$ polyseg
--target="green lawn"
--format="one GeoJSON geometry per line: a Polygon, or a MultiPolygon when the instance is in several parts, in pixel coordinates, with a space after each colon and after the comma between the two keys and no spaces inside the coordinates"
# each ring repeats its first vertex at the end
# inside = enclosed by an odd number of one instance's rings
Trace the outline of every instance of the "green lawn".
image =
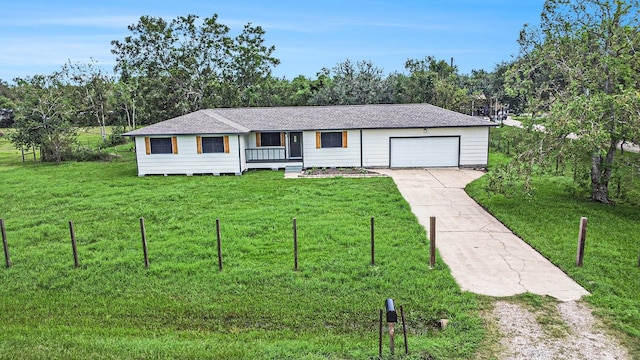
{"type": "MultiPolygon", "coordinates": [[[[390,178],[284,180],[282,172],[250,172],[240,177],[185,176],[137,178],[130,144],[119,148],[124,157],[114,162],[47,164],[17,166],[3,157],[11,166],[0,165],[0,217],[5,219],[13,267],[0,270],[0,292],[2,335],[0,339],[0,359],[109,358],[315,359],[376,358],[378,351],[378,312],[387,296],[405,308],[411,357],[445,359],[474,357],[485,335],[479,312],[480,300],[475,295],[461,292],[440,258],[437,267],[430,271],[427,238],[390,178]],[[139,226],[139,217],[145,217],[151,268],[144,269],[139,226]],[[224,270],[218,272],[214,224],[216,217],[221,221],[224,270]],[[68,226],[70,219],[75,223],[81,268],[74,269],[68,226]],[[295,216],[298,224],[300,271],[293,271],[292,220],[295,216]],[[376,266],[370,266],[370,219],[376,218],[376,266]],[[445,331],[435,330],[434,323],[443,317],[451,320],[445,331]]],[[[398,335],[396,353],[402,353],[402,339],[398,335]]],[[[389,354],[387,334],[384,353],[389,354]]]]}

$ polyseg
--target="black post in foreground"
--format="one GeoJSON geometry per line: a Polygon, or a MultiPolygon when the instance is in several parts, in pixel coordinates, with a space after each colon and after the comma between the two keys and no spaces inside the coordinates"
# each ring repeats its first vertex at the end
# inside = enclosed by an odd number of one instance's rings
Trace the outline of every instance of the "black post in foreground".
{"type": "Polygon", "coordinates": [[[581,267],[583,264],[585,244],[587,231],[587,217],[582,217],[580,221],[580,227],[578,243],[578,247],[576,261],[576,266],[581,267]]]}
{"type": "Polygon", "coordinates": [[[379,313],[379,358],[383,357],[382,356],[382,343],[383,323],[383,309],[380,309],[379,313]]]}
{"type": "Polygon", "coordinates": [[[143,251],[144,255],[145,267],[147,270],[149,267],[149,262],[147,246],[146,232],[145,228],[144,219],[142,216],[140,219],[140,224],[142,240],[143,251]]]}
{"type": "Polygon", "coordinates": [[[77,268],[79,267],[78,253],[77,250],[76,238],[75,233],[73,221],[69,221],[69,226],[71,241],[74,260],[74,267],[77,268]]]}
{"type": "Polygon", "coordinates": [[[10,268],[11,266],[10,256],[9,252],[7,239],[5,227],[4,219],[0,218],[0,230],[2,238],[3,246],[4,251],[6,268],[10,268]]]}
{"type": "Polygon", "coordinates": [[[403,308],[403,306],[400,306],[401,317],[403,330],[404,340],[405,350],[405,354],[408,355],[408,349],[407,334],[406,327],[405,316],[403,308]]]}
{"type": "Polygon", "coordinates": [[[218,217],[216,220],[216,229],[217,243],[218,261],[219,267],[219,271],[222,271],[223,267],[222,255],[221,246],[221,240],[220,223],[218,217]]]}
{"type": "Polygon", "coordinates": [[[295,271],[298,271],[298,244],[297,227],[297,223],[296,218],[293,218],[293,226],[294,246],[294,267],[295,271]]]}
{"type": "Polygon", "coordinates": [[[430,217],[430,229],[429,233],[430,241],[430,267],[433,268],[435,267],[436,259],[436,218],[434,217],[430,217]]]}
{"type": "Polygon", "coordinates": [[[371,265],[374,266],[375,264],[375,222],[374,217],[371,217],[370,227],[371,229],[371,265]]]}

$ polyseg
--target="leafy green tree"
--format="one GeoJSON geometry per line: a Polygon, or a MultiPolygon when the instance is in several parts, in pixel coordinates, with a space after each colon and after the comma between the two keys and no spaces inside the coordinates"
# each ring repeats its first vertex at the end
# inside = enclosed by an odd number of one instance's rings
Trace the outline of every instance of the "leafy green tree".
{"type": "Polygon", "coordinates": [[[383,70],[375,66],[369,61],[360,61],[356,63],[347,60],[338,64],[330,70],[325,68],[318,74],[317,91],[314,92],[311,101],[311,105],[349,105],[391,103],[393,102],[393,85],[387,78],[383,76],[383,70]]]}
{"type": "Polygon", "coordinates": [[[137,23],[127,27],[132,34],[122,41],[114,40],[112,52],[116,57],[116,70],[120,76],[120,80],[129,87],[135,86],[137,95],[141,100],[138,104],[138,112],[146,123],[159,121],[203,108],[204,99],[211,96],[216,82],[220,81],[227,59],[231,40],[228,35],[229,27],[217,22],[217,14],[209,18],[205,18],[201,23],[195,15],[180,17],[168,22],[161,18],[142,16],[137,23]]]}
{"type": "Polygon", "coordinates": [[[138,87],[137,78],[133,77],[130,77],[127,82],[120,80],[113,84],[114,98],[115,105],[118,110],[118,113],[123,114],[124,118],[126,118],[126,124],[129,129],[136,129],[137,105],[138,98],[136,92],[138,87]]]}
{"type": "Polygon", "coordinates": [[[226,85],[237,92],[235,96],[231,97],[229,105],[234,107],[241,106],[263,106],[270,102],[271,91],[271,69],[281,62],[272,55],[276,47],[265,45],[265,32],[261,26],[254,26],[250,23],[244,26],[242,33],[235,37],[230,46],[230,55],[228,65],[225,70],[226,76],[226,85]]]}
{"type": "Polygon", "coordinates": [[[4,128],[11,127],[14,121],[14,115],[16,107],[15,103],[12,99],[13,97],[11,89],[7,83],[1,80],[0,81],[0,128],[4,128]]]}
{"type": "Polygon", "coordinates": [[[306,77],[300,75],[292,79],[291,82],[288,82],[287,91],[285,96],[283,105],[292,106],[300,106],[309,105],[313,95],[312,90],[312,80],[306,77]]]}
{"type": "Polygon", "coordinates": [[[70,88],[64,84],[64,76],[62,72],[56,72],[50,75],[38,75],[23,79],[19,78],[14,81],[18,84],[15,88],[16,98],[19,99],[17,105],[16,120],[14,126],[15,131],[8,136],[17,149],[39,149],[41,154],[41,161],[53,161],[59,163],[71,154],[73,145],[76,140],[76,132],[69,120],[73,113],[73,109],[69,100],[70,96],[70,88]]]}
{"type": "Polygon", "coordinates": [[[460,86],[460,79],[455,66],[452,66],[444,60],[438,60],[432,56],[428,56],[423,59],[410,59],[405,62],[405,69],[409,71],[408,76],[395,75],[395,82],[396,102],[405,103],[427,103],[456,111],[465,112],[465,105],[467,102],[466,90],[460,86]]]}
{"type": "Polygon", "coordinates": [[[489,72],[483,69],[478,70],[474,69],[470,74],[461,77],[462,86],[466,88],[469,99],[471,102],[469,108],[473,109],[474,115],[478,115],[493,116],[494,115],[496,101],[499,99],[500,89],[496,74],[493,72],[489,72]]]}
{"type": "Polygon", "coordinates": [[[146,123],[155,122],[204,108],[222,106],[253,106],[266,103],[272,90],[269,80],[272,67],[278,64],[279,60],[272,56],[276,48],[265,45],[264,30],[259,26],[245,25],[242,32],[233,39],[229,34],[230,28],[218,22],[218,17],[215,13],[212,17],[201,19],[194,15],[178,17],[168,22],[161,18],[142,16],[138,23],[127,27],[133,33],[122,41],[114,40],[112,52],[117,60],[116,70],[120,75],[120,80],[129,90],[120,92],[121,100],[126,100],[130,112],[133,99],[130,94],[135,93],[137,117],[146,123]]]}
{"type": "Polygon", "coordinates": [[[506,82],[507,82],[507,77],[509,72],[514,65],[513,61],[509,62],[501,62],[496,65],[493,71],[493,82],[492,87],[499,102],[504,105],[510,110],[516,113],[522,113],[526,106],[526,98],[524,95],[517,92],[510,92],[506,82]]]}
{"type": "Polygon", "coordinates": [[[526,96],[532,112],[545,115],[537,120],[545,127],[544,136],[529,145],[530,154],[524,162],[537,166],[546,162],[551,152],[569,154],[577,161],[589,157],[590,168],[588,174],[592,201],[609,203],[609,184],[616,167],[616,149],[619,143],[625,141],[640,143],[640,97],[637,90],[640,82],[640,54],[637,48],[640,41],[638,22],[640,6],[636,0],[547,0],[544,5],[539,28],[524,27],[520,37],[521,55],[509,74],[509,85],[513,91],[526,96]]]}
{"type": "Polygon", "coordinates": [[[109,115],[108,114],[113,112],[112,108],[114,101],[114,78],[103,70],[96,61],[92,59],[89,63],[70,62],[63,67],[63,71],[70,84],[75,90],[77,102],[75,104],[76,113],[89,113],[99,128],[103,142],[107,140],[107,132],[106,128],[109,115]]]}

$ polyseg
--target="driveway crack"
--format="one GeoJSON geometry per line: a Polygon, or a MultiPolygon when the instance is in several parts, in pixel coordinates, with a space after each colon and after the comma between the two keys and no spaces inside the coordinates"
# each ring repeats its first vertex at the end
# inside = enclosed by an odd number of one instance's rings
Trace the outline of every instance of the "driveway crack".
{"type": "Polygon", "coordinates": [[[504,253],[499,254],[499,255],[507,265],[509,269],[516,273],[518,277],[518,285],[522,287],[526,292],[530,292],[527,288],[523,283],[522,274],[526,269],[526,261],[523,259],[513,255],[507,248],[506,243],[502,240],[490,233],[491,238],[495,241],[499,242],[503,246],[504,253]],[[507,258],[508,256],[521,262],[521,269],[514,268],[507,258]]]}

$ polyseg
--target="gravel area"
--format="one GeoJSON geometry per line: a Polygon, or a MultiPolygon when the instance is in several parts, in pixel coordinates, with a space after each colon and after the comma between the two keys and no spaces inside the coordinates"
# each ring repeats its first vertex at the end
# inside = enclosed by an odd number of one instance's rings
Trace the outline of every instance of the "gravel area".
{"type": "Polygon", "coordinates": [[[506,301],[497,301],[492,313],[498,324],[502,337],[503,353],[497,357],[502,360],[561,359],[609,359],[626,360],[630,359],[628,352],[616,341],[604,333],[601,323],[593,316],[590,309],[582,303],[573,301],[556,304],[557,317],[550,322],[538,321],[536,313],[529,310],[526,306],[506,301]]]}

